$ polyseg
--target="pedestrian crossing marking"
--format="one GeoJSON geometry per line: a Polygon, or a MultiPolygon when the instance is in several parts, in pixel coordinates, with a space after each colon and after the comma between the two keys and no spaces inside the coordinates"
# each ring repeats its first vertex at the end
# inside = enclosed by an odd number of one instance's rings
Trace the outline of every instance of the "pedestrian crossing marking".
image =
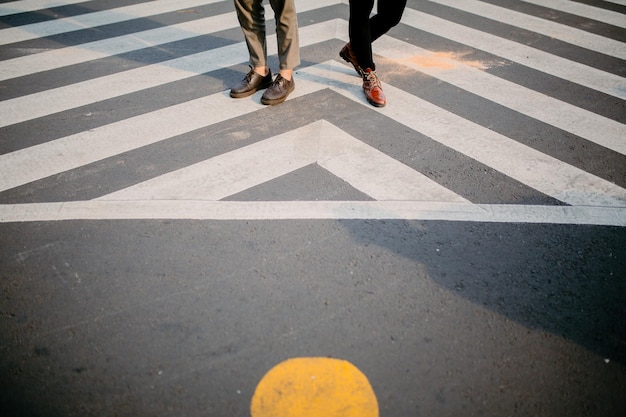
{"type": "MultiPolygon", "coordinates": [[[[384,154],[322,119],[273,137],[87,201],[0,205],[0,221],[31,221],[39,219],[110,218],[284,219],[289,218],[394,218],[475,221],[511,221],[625,225],[626,189],[568,164],[406,92],[398,85],[382,80],[391,105],[375,112],[536,190],[571,206],[546,206],[475,204],[417,171],[384,154]],[[376,201],[310,202],[229,202],[222,199],[315,163],[376,201]]],[[[227,91],[218,91],[199,98],[0,155],[0,193],[133,150],[265,109],[258,103],[259,93],[244,100],[231,100],[227,91]]],[[[420,48],[386,34],[374,44],[374,53],[412,71],[417,71],[623,155],[626,155],[625,125],[483,71],[488,66],[420,48]],[[444,66],[422,65],[433,57],[444,66]]],[[[248,61],[245,45],[241,42],[223,47],[22,96],[0,102],[0,129],[152,88],[161,87],[248,61]]],[[[622,99],[626,96],[625,78],[408,8],[402,19],[404,26],[433,34],[494,55],[497,63],[507,60],[622,99]]],[[[151,47],[238,27],[234,12],[0,62],[0,79],[6,80],[151,47]]],[[[619,58],[624,54],[622,43],[528,15],[473,1],[463,5],[445,0],[431,0],[547,36],[551,33],[563,41],[619,58]],[[598,46],[598,39],[609,40],[598,46]]],[[[290,101],[325,90],[341,95],[373,112],[363,97],[359,77],[337,59],[297,69],[297,88],[290,101]]],[[[2,30],[3,36],[31,30],[64,33],[75,30],[77,21],[86,29],[130,19],[119,11],[132,12],[132,19],[189,8],[200,2],[164,0],[2,30]],[[165,9],[154,9],[155,2],[165,9]]],[[[338,18],[300,27],[302,47],[347,39],[347,22],[338,18]]],[[[348,2],[344,1],[301,1],[299,13],[348,2]]],[[[268,41],[269,55],[277,54],[274,35],[268,41]]],[[[36,2],[23,2],[22,7],[38,7],[36,2]]],[[[603,18],[620,14],[600,11],[603,18]]],[[[12,5],[7,2],[0,10],[0,15],[12,5]]]]}
{"type": "MultiPolygon", "coordinates": [[[[6,115],[0,123],[0,127],[21,122],[120,95],[204,73],[245,61],[247,56],[245,50],[240,44],[236,44],[119,73],[47,91],[0,102],[0,114],[6,115]],[[99,95],[95,97],[93,91],[98,91],[99,95]]],[[[451,35],[449,30],[444,33],[438,33],[448,24],[451,30],[461,30],[465,33],[458,36],[458,42],[477,36],[476,41],[466,44],[497,54],[504,51],[493,51],[489,44],[510,43],[505,49],[518,50],[517,55],[536,56],[535,62],[540,62],[541,71],[570,80],[585,77],[579,83],[621,98],[626,98],[626,83],[622,77],[591,68],[584,65],[571,62],[540,51],[439,19],[408,9],[402,22],[422,30],[441,35],[451,35]],[[574,73],[558,74],[571,64],[579,65],[574,73]],[[546,60],[554,64],[546,67],[546,60]],[[429,20],[433,23],[425,26],[429,20]]],[[[346,21],[338,20],[307,26],[301,29],[301,39],[304,46],[337,38],[346,39],[346,21]]],[[[528,66],[526,60],[517,60],[505,51],[499,55],[528,66]]],[[[275,53],[275,35],[268,40],[270,54],[275,53]]],[[[227,21],[226,26],[230,27],[237,24],[233,14],[227,21]]],[[[376,52],[384,53],[385,48],[377,47],[376,52]]],[[[26,62],[30,66],[38,63],[30,61],[26,62]]],[[[80,49],[75,50],[80,54],[80,49]]]]}
{"type": "Polygon", "coordinates": [[[478,63],[467,64],[461,60],[447,58],[441,54],[434,53],[388,36],[378,39],[374,51],[379,54],[409,67],[458,87],[535,119],[576,135],[607,148],[626,155],[626,125],[619,122],[556,99],[544,94],[497,77],[476,68],[478,63]],[[434,55],[439,65],[422,65],[424,60],[428,62],[434,55]]]}
{"type": "MultiPolygon", "coordinates": [[[[394,105],[383,108],[382,113],[396,121],[480,162],[563,202],[574,205],[626,206],[626,190],[609,182],[560,161],[495,132],[447,111],[389,84],[385,84],[385,95],[394,105]]],[[[326,65],[319,65],[309,68],[300,75],[304,79],[336,79],[335,91],[362,104],[367,105],[361,98],[360,84],[351,81],[359,78],[351,77],[351,72],[346,73],[346,67],[335,62],[331,62],[326,65]]]]}
{"type": "Polygon", "coordinates": [[[470,202],[420,173],[379,151],[352,137],[326,121],[320,120],[287,133],[232,151],[119,191],[103,196],[98,200],[220,200],[308,165],[317,164],[347,182],[358,190],[377,200],[408,200],[421,201],[470,202]]]}
{"type": "MultiPolygon", "coordinates": [[[[243,43],[239,43],[206,51],[97,78],[0,102],[0,113],[3,117],[0,121],[0,127],[18,123],[127,94],[170,83],[238,64],[248,60],[248,54],[243,43]]],[[[337,32],[337,21],[329,21],[308,26],[300,30],[301,47],[333,39],[337,32]]],[[[268,36],[268,55],[276,54],[276,44],[275,35],[268,36]]]]}
{"type": "MultiPolygon", "coordinates": [[[[474,124],[387,84],[385,90],[388,96],[396,105],[383,108],[380,112],[436,140],[499,170],[509,176],[569,204],[581,206],[609,206],[626,207],[626,191],[622,188],[524,146],[510,139],[474,124]],[[509,160],[516,160],[518,164],[510,164],[509,160]]],[[[299,72],[299,94],[305,95],[324,87],[319,80],[324,80],[328,87],[367,107],[361,96],[360,85],[350,69],[344,65],[332,61],[306,68],[299,72]]],[[[165,126],[182,126],[186,130],[200,127],[197,120],[203,121],[202,125],[211,125],[211,119],[205,116],[213,113],[198,103],[208,104],[211,100],[214,108],[238,106],[245,112],[254,111],[260,107],[254,100],[232,100],[222,93],[224,103],[216,103],[215,96],[194,101],[196,113],[172,111],[172,108],[159,110],[143,123],[147,125],[160,121],[155,130],[166,129],[163,140],[173,134],[165,126]],[[184,123],[172,121],[184,113],[189,119],[184,123]],[[171,120],[163,117],[168,109],[171,120]]],[[[72,163],[71,159],[53,147],[48,155],[33,159],[42,168],[48,168],[49,164],[41,164],[41,161],[50,161],[55,154],[61,163],[72,163]]],[[[112,149],[110,142],[93,140],[88,141],[100,145],[100,151],[116,155],[121,149],[112,149]]],[[[24,170],[21,162],[13,161],[18,171],[31,174],[39,169],[35,165],[32,170],[24,170]]],[[[84,147],[66,143],[67,150],[84,154],[84,147]]],[[[136,136],[137,140],[145,141],[155,140],[140,129],[136,136]]],[[[135,145],[123,135],[119,138],[120,145],[130,147],[135,145]]],[[[23,156],[28,159],[33,157],[32,153],[22,149],[23,156]]],[[[103,138],[112,138],[110,131],[104,130],[103,138]]],[[[57,141],[39,145],[44,148],[57,141]]],[[[235,109],[232,113],[229,107],[230,116],[238,115],[235,109]]],[[[135,124],[136,120],[129,119],[129,125],[135,124]]],[[[7,155],[15,157],[20,151],[7,155]]],[[[63,172],[68,166],[56,171],[63,172]]],[[[83,165],[87,160],[76,165],[83,165]]],[[[179,106],[189,106],[185,103],[179,106]]]]}
{"type": "Polygon", "coordinates": [[[0,177],[0,192],[9,189],[94,162],[109,157],[219,122],[261,109],[261,105],[250,100],[233,101],[227,93],[221,92],[216,94],[158,110],[79,133],[6,154],[0,155],[0,171],[7,174],[0,177]]]}
{"type": "MultiPolygon", "coordinates": [[[[412,65],[409,59],[420,56],[433,57],[432,53],[385,35],[375,43],[375,52],[382,56],[401,61],[420,71],[487,98],[493,101],[626,155],[626,127],[620,123],[491,75],[485,72],[468,68],[461,62],[453,60],[457,73],[436,71],[428,67],[412,65]]],[[[0,127],[17,123],[98,101],[203,73],[244,61],[246,56],[243,43],[226,47],[125,72],[0,102],[0,114],[4,115],[0,127]],[[94,91],[99,91],[99,96],[94,95],[94,91]]],[[[301,36],[307,44],[333,39],[339,33],[347,33],[347,21],[330,21],[303,29],[301,36]],[[316,40],[305,41],[312,34],[316,35],[316,40]]],[[[272,38],[269,43],[271,48],[274,43],[272,38]]],[[[40,65],[37,61],[28,65],[40,65]]],[[[80,55],[80,48],[74,53],[80,55]]],[[[439,56],[440,61],[447,61],[439,56]]],[[[340,37],[345,40],[345,35],[340,37]]]]}
{"type": "MultiPolygon", "coordinates": [[[[542,0],[520,0],[524,2],[540,6],[586,18],[609,24],[617,27],[626,28],[626,20],[622,14],[614,12],[578,2],[563,0],[552,0],[548,1],[542,0]]],[[[626,5],[626,3],[622,0],[608,0],[610,2],[622,5],[626,5]]]]}
{"type": "Polygon", "coordinates": [[[626,96],[626,83],[622,77],[570,60],[509,40],[439,18],[411,9],[406,9],[401,22],[417,29],[422,30],[489,53],[525,66],[604,93],[625,100],[626,96]]]}
{"type": "MultiPolygon", "coordinates": [[[[397,104],[381,109],[382,113],[403,124],[504,173],[544,193],[569,204],[580,205],[624,205],[626,198],[624,189],[525,146],[513,140],[470,122],[388,84],[385,88],[387,95],[397,104]],[[516,160],[518,164],[510,164],[510,160],[516,160]]],[[[0,191],[8,189],[177,135],[260,109],[260,105],[252,100],[231,100],[225,92],[149,113],[99,128],[0,156],[0,169],[10,174],[0,180],[0,191]]],[[[343,64],[330,61],[298,71],[298,89],[294,97],[306,95],[324,88],[330,88],[360,104],[368,105],[363,99],[358,80],[343,64]]]]}
{"type": "MultiPolygon", "coordinates": [[[[134,117],[27,148],[0,155],[0,171],[7,174],[0,178],[0,192],[12,188],[125,152],[217,123],[259,110],[264,107],[256,100],[233,100],[228,93],[223,91],[215,94],[161,109],[142,115],[134,117]]],[[[318,91],[326,86],[319,83],[298,82],[298,88],[290,97],[291,99],[318,91]]]]}
{"type": "MultiPolygon", "coordinates": [[[[556,39],[578,46],[622,59],[626,59],[626,49],[623,43],[615,40],[540,18],[528,15],[498,6],[475,0],[427,0],[431,2],[444,5],[473,14],[512,26],[518,27],[536,33],[556,39]]],[[[546,4],[545,0],[542,5],[546,4]]]]}
{"type": "Polygon", "coordinates": [[[195,36],[206,35],[238,26],[235,13],[233,12],[163,27],[82,44],[77,46],[55,49],[39,53],[6,60],[0,62],[0,81],[36,73],[65,67],[115,55],[172,42],[188,39],[195,36]]]}
{"type": "MultiPolygon", "coordinates": [[[[76,30],[88,29],[135,19],[146,18],[164,13],[173,12],[195,7],[224,2],[225,0],[152,0],[147,2],[104,11],[87,13],[73,17],[64,18],[10,28],[1,30],[3,35],[0,39],[0,46],[69,32],[76,30]]],[[[220,15],[226,22],[220,22],[216,15],[210,18],[194,20],[168,27],[186,32],[188,37],[209,33],[216,32],[218,27],[225,23],[230,28],[238,27],[235,12],[220,15]]],[[[299,0],[298,7],[298,13],[343,3],[341,0],[299,0]]],[[[14,8],[0,4],[0,16],[11,14],[14,8]]],[[[144,32],[157,33],[171,33],[171,29],[164,27],[144,32]]],[[[273,12],[267,2],[264,6],[267,15],[271,16],[273,12]]],[[[104,43],[110,44],[112,42],[107,39],[104,43]]],[[[26,4],[21,9],[28,9],[26,4]]],[[[125,36],[111,39],[127,38],[125,36]]],[[[15,3],[25,3],[21,1],[15,3]]]]}
{"type": "Polygon", "coordinates": [[[20,13],[30,12],[38,10],[53,8],[82,3],[89,1],[90,0],[60,0],[56,1],[46,0],[16,0],[1,4],[0,5],[0,16],[3,16],[20,13]]]}
{"type": "Polygon", "coordinates": [[[77,16],[57,19],[49,21],[19,26],[2,30],[3,35],[0,39],[0,46],[49,36],[57,35],[73,31],[80,30],[152,16],[184,9],[222,2],[223,0],[154,0],[119,8],[82,14],[77,16]]]}

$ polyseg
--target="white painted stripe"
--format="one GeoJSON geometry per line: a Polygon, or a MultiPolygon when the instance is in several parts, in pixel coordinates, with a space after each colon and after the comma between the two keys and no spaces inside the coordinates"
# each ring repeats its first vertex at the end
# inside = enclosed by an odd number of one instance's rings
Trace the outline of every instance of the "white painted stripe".
{"type": "MultiPolygon", "coordinates": [[[[394,59],[401,59],[402,63],[527,115],[548,123],[623,154],[626,147],[624,125],[512,83],[471,68],[459,66],[457,62],[449,61],[457,69],[441,71],[434,67],[416,65],[410,60],[421,56],[431,60],[433,54],[386,36],[374,44],[376,52],[394,59]]],[[[3,116],[0,125],[8,125],[125,94],[231,65],[245,60],[245,48],[238,44],[161,64],[157,64],[118,74],[14,99],[0,102],[0,112],[3,116]],[[180,67],[181,71],[162,67],[180,67]],[[220,59],[232,55],[230,60],[220,59]]],[[[346,21],[334,21],[322,30],[316,31],[322,41],[341,33],[344,39],[347,32],[346,21]]],[[[224,19],[218,21],[229,27],[234,22],[224,19]]],[[[302,37],[305,41],[310,31],[302,30],[302,37]]],[[[446,58],[436,57],[440,61],[444,62],[446,58]]]]}
{"type": "Polygon", "coordinates": [[[321,120],[297,129],[209,159],[154,178],[150,180],[104,196],[98,200],[219,200],[314,163],[326,169],[362,192],[378,200],[406,200],[464,202],[468,201],[416,171],[383,153],[352,137],[327,121],[321,120]]]}
{"type": "MultiPolygon", "coordinates": [[[[447,111],[390,85],[385,83],[384,90],[390,104],[380,110],[381,113],[402,124],[503,173],[508,176],[559,200],[572,205],[605,206],[620,207],[626,205],[626,189],[542,153],[447,111]]],[[[332,83],[334,90],[369,107],[363,96],[359,79],[353,76],[349,68],[336,62],[308,68],[300,74],[300,78],[313,80],[333,78],[338,81],[332,83]]]]}
{"type": "MultiPolygon", "coordinates": [[[[626,153],[626,128],[623,124],[550,97],[491,75],[455,60],[422,49],[388,36],[384,36],[374,44],[375,52],[386,57],[397,60],[403,64],[529,116],[621,153],[626,153]]],[[[94,47],[66,48],[56,51],[24,57],[21,65],[8,61],[0,63],[0,74],[7,74],[14,69],[50,69],[49,64],[59,63],[56,59],[65,59],[62,64],[97,58],[117,48],[118,53],[137,47],[173,40],[177,34],[184,33],[184,36],[201,33],[203,27],[209,27],[220,30],[237,24],[235,14],[228,14],[186,23],[184,27],[162,28],[116,39],[94,43],[94,47]]],[[[22,108],[14,102],[5,104],[6,108],[20,109],[17,113],[23,118],[33,118],[26,112],[37,108],[23,98],[22,108]]],[[[339,20],[335,29],[332,25],[327,29],[329,38],[333,33],[343,33],[342,38],[346,40],[347,22],[339,20]]],[[[46,101],[59,104],[59,98],[65,93],[61,92],[46,101]]],[[[40,96],[35,99],[35,103],[45,103],[46,99],[40,96]]],[[[2,115],[8,125],[12,122],[6,113],[2,115]]],[[[209,57],[202,62],[214,62],[213,57],[209,57]]],[[[74,92],[70,95],[77,100],[80,96],[74,92]]],[[[241,55],[235,61],[245,58],[241,55]]],[[[135,84],[128,79],[127,84],[135,84]]],[[[0,114],[2,114],[2,104],[0,104],[0,114]]],[[[224,61],[218,65],[227,65],[224,61]]],[[[43,106],[49,111],[49,106],[43,106]]],[[[109,84],[106,80],[102,84],[109,84]]]]}
{"type": "Polygon", "coordinates": [[[0,32],[0,45],[4,45],[59,34],[137,19],[209,4],[221,2],[226,0],[155,0],[113,9],[83,14],[77,16],[3,29],[0,32]]]}
{"type": "Polygon", "coordinates": [[[428,0],[434,3],[445,5],[493,20],[540,34],[591,50],[622,59],[626,59],[626,44],[612,39],[529,15],[501,7],[475,0],[428,0]]]}
{"type": "Polygon", "coordinates": [[[71,5],[86,2],[90,0],[58,0],[54,1],[46,0],[18,0],[0,4],[0,16],[4,16],[12,14],[28,12],[57,7],[71,5]]]}
{"type": "Polygon", "coordinates": [[[492,54],[563,79],[622,99],[626,99],[626,82],[624,78],[569,60],[511,41],[417,11],[410,9],[406,9],[402,19],[403,23],[416,28],[492,54]]]}
{"type": "Polygon", "coordinates": [[[616,121],[558,100],[541,93],[491,75],[477,68],[442,54],[433,53],[388,36],[382,36],[374,45],[374,52],[402,64],[528,116],[573,134],[622,154],[626,154],[626,125],[616,121]]]}
{"type": "Polygon", "coordinates": [[[241,100],[233,101],[226,93],[222,92],[217,94],[166,108],[143,115],[127,119],[108,125],[9,153],[0,156],[0,172],[4,172],[0,179],[0,191],[12,188],[65,171],[153,143],[225,120],[260,109],[260,105],[250,100],[241,100]],[[224,109],[228,110],[227,116],[224,109]]]}
{"type": "Polygon", "coordinates": [[[136,33],[83,44],[79,46],[57,49],[7,60],[0,61],[0,81],[81,63],[154,46],[229,29],[238,25],[236,16],[234,12],[210,17],[136,33]]]}
{"type": "MultiPolygon", "coordinates": [[[[571,14],[606,23],[619,27],[626,28],[626,19],[623,14],[595,7],[581,3],[563,0],[520,0],[525,2],[571,14]]],[[[624,5],[624,1],[611,1],[615,3],[624,5]]]]}
{"type": "MultiPolygon", "coordinates": [[[[0,127],[18,123],[97,102],[169,83],[248,61],[249,57],[244,42],[179,58],[77,83],[0,102],[0,127]]],[[[337,34],[337,21],[329,21],[305,27],[300,30],[300,43],[301,47],[335,38],[337,34]]],[[[276,54],[276,36],[268,36],[268,54],[276,54]]]]}
{"type": "Polygon", "coordinates": [[[146,66],[65,86],[7,100],[0,102],[0,113],[3,117],[0,121],[0,127],[18,123],[124,95],[173,82],[247,61],[248,57],[244,44],[240,43],[160,63],[146,66]]]}
{"type": "Polygon", "coordinates": [[[6,154],[0,156],[0,171],[4,173],[0,178],[0,190],[5,190],[43,178],[153,143],[260,109],[260,105],[250,100],[232,100],[226,92],[217,94],[163,109],[108,125],[6,154]]]}
{"type": "MultiPolygon", "coordinates": [[[[72,135],[6,154],[0,155],[0,192],[12,188],[125,152],[217,123],[226,120],[256,111],[264,107],[258,102],[262,91],[247,99],[233,100],[226,91],[166,108],[72,135]]],[[[297,87],[290,99],[317,91],[326,86],[318,83],[301,83],[297,80],[297,87]]]]}
{"type": "Polygon", "coordinates": [[[308,139],[318,130],[314,124],[268,139],[264,140],[154,178],[150,180],[99,198],[105,200],[164,200],[179,199],[218,200],[268,181],[298,169],[314,163],[317,155],[317,141],[308,139]]]}
{"type": "Polygon", "coordinates": [[[470,202],[457,194],[437,183],[421,173],[356,139],[328,122],[324,122],[319,138],[319,145],[317,161],[319,165],[347,182],[355,188],[377,200],[401,200],[455,202],[470,202]]]}
{"type": "MultiPolygon", "coordinates": [[[[470,122],[389,85],[384,87],[391,104],[380,111],[395,120],[516,179],[546,194],[573,205],[608,206],[622,206],[626,200],[626,190],[518,143],[513,140],[470,122]]],[[[225,92],[216,95],[181,104],[85,132],[0,156],[0,171],[6,174],[0,180],[0,191],[8,189],[130,150],[256,110],[258,97],[250,100],[231,100],[225,92]]],[[[363,97],[359,80],[347,66],[332,61],[298,71],[297,87],[293,97],[310,93],[326,87],[331,88],[369,108],[363,97]]]]}
{"type": "Polygon", "coordinates": [[[234,220],[301,220],[324,219],[387,219],[441,221],[514,223],[536,223],[581,225],[626,226],[626,208],[553,206],[498,205],[477,205],[473,204],[401,201],[345,201],[225,202],[176,200],[172,201],[88,201],[8,205],[0,205],[0,223],[37,221],[151,219],[234,220]]]}
{"type": "MultiPolygon", "coordinates": [[[[220,15],[204,18],[122,36],[104,39],[71,47],[62,48],[2,61],[0,61],[0,81],[86,62],[93,60],[172,42],[234,28],[239,26],[235,12],[231,12],[220,15]]],[[[303,0],[298,3],[298,11],[303,12],[337,4],[338,0],[303,0]]],[[[271,15],[271,6],[266,3],[266,14],[271,15]]]]}

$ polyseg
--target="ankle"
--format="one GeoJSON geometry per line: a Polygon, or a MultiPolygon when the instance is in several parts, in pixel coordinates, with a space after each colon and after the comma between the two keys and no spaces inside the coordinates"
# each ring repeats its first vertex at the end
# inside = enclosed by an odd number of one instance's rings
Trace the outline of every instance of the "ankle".
{"type": "Polygon", "coordinates": [[[289,81],[292,79],[293,73],[293,69],[281,69],[279,72],[283,79],[284,78],[289,81]]]}
{"type": "Polygon", "coordinates": [[[269,73],[269,68],[264,66],[260,67],[254,67],[254,72],[264,77],[269,73]]]}

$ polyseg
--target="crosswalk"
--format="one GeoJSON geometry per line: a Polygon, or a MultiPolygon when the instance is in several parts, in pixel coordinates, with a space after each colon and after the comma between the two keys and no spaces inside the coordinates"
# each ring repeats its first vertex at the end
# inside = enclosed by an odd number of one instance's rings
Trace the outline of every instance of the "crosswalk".
{"type": "MultiPolygon", "coordinates": [[[[363,98],[359,79],[335,53],[347,39],[347,0],[297,0],[303,65],[296,71],[296,92],[281,107],[260,106],[257,96],[235,101],[228,96],[227,81],[241,76],[247,61],[247,53],[230,0],[193,0],[121,1],[119,7],[106,9],[106,2],[24,0],[0,3],[0,222],[88,219],[411,219],[460,221],[626,225],[626,29],[626,6],[620,1],[577,2],[568,0],[524,1],[434,0],[409,2],[400,25],[373,44],[389,105],[375,110],[363,98]],[[312,165],[347,183],[360,194],[359,200],[243,198],[252,189],[284,179],[312,165]]],[[[268,42],[270,54],[276,55],[274,35],[268,42]]]]}

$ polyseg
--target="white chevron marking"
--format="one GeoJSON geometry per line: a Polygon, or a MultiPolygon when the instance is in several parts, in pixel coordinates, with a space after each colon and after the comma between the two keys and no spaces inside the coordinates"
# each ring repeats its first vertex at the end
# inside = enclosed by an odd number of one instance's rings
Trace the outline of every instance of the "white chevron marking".
{"type": "MultiPolygon", "coordinates": [[[[626,155],[626,126],[620,123],[491,75],[462,63],[422,49],[385,35],[374,44],[376,53],[391,59],[471,92],[618,152],[626,155]],[[422,62],[437,62],[448,65],[448,69],[419,64],[422,62]]],[[[3,116],[0,126],[21,122],[52,113],[88,104],[96,100],[102,100],[168,82],[231,65],[246,60],[244,44],[238,44],[186,57],[64,87],[0,102],[0,112],[3,116]]],[[[347,22],[336,20],[302,30],[301,36],[306,45],[339,37],[346,40],[347,22]],[[314,34],[316,39],[306,40],[314,34]]],[[[52,50],[51,55],[41,54],[24,57],[26,68],[45,68],[54,61],[57,52],[52,50]]],[[[217,31],[237,24],[235,15],[220,16],[214,21],[202,21],[217,31]]],[[[133,40],[123,37],[111,45],[98,43],[104,50],[94,52],[95,57],[105,53],[107,47],[128,49],[119,45],[137,45],[133,40]]],[[[61,55],[74,62],[94,55],[76,48],[72,48],[61,55]]],[[[139,35],[139,43],[167,41],[170,32],[163,33],[159,28],[159,36],[152,38],[154,33],[139,35]]],[[[0,63],[0,74],[13,74],[13,65],[0,63]]],[[[194,22],[194,27],[186,27],[190,32],[201,29],[194,22]]]]}
{"type": "Polygon", "coordinates": [[[566,59],[505,39],[420,12],[410,9],[406,9],[402,19],[403,23],[416,28],[492,54],[563,79],[622,99],[626,99],[626,81],[622,77],[599,70],[574,61],[566,59]]]}
{"type": "MultiPolygon", "coordinates": [[[[474,0],[427,0],[436,3],[441,4],[512,26],[521,28],[556,39],[594,51],[613,56],[622,59],[626,59],[626,48],[624,43],[608,38],[547,20],[483,2],[474,0]]],[[[542,6],[547,2],[543,1],[542,6]]]]}
{"type": "MultiPolygon", "coordinates": [[[[488,205],[475,205],[410,168],[368,146],[323,120],[286,133],[87,202],[0,205],[0,222],[73,219],[136,218],[260,219],[371,218],[425,219],[459,221],[486,221],[626,225],[626,190],[459,117],[390,85],[384,86],[391,105],[378,111],[394,120],[573,207],[488,205]],[[192,201],[220,199],[314,162],[379,201],[363,202],[252,202],[192,201]]],[[[258,93],[250,99],[232,100],[223,92],[0,156],[0,191],[5,190],[197,129],[259,110],[258,93]]],[[[413,59],[435,55],[386,36],[375,44],[375,52],[515,110],[624,154],[623,125],[497,78],[453,60],[454,70],[437,71],[421,66],[413,59]],[[555,111],[537,113],[544,106],[555,111]]],[[[0,102],[1,127],[164,84],[247,61],[244,44],[238,44],[60,88],[0,102]]],[[[623,99],[626,93],[625,79],[602,71],[407,8],[402,23],[623,99]]],[[[61,49],[69,55],[64,61],[52,64],[53,51],[0,62],[0,77],[6,79],[195,36],[237,26],[233,13],[228,14],[92,43],[76,47],[61,49]]],[[[208,4],[218,0],[163,0],[2,30],[0,45],[208,4]]],[[[598,44],[597,36],[476,1],[457,5],[449,0],[432,0],[474,13],[479,6],[481,15],[550,36],[581,46],[621,58],[624,53],[614,41],[598,44]]],[[[352,68],[334,62],[327,62],[298,71],[298,87],[290,100],[328,87],[373,111],[363,98],[359,79],[353,76],[352,68]]],[[[302,47],[336,38],[346,40],[347,24],[342,19],[301,28],[302,47]]],[[[624,27],[623,15],[573,2],[556,0],[548,4],[535,3],[624,27]]],[[[302,11],[347,1],[302,0],[297,7],[302,11]]],[[[16,1],[1,5],[0,15],[9,13],[16,1]]],[[[24,0],[19,7],[37,8],[37,0],[24,0]]],[[[275,39],[269,39],[270,54],[275,54],[275,39]]],[[[47,1],[44,8],[56,2],[47,1]]]]}
{"type": "Polygon", "coordinates": [[[221,2],[222,0],[155,0],[109,10],[88,13],[71,17],[8,28],[1,30],[0,45],[4,45],[79,30],[137,19],[169,12],[221,2]]]}
{"type": "MultiPolygon", "coordinates": [[[[39,53],[6,60],[0,62],[0,81],[86,62],[93,60],[146,48],[239,27],[235,11],[229,13],[185,22],[177,24],[82,44],[75,46],[57,49],[39,53]]],[[[301,0],[298,4],[298,13],[333,5],[342,2],[337,0],[301,0]]],[[[266,14],[270,16],[272,12],[269,4],[266,4],[266,14]]]]}
{"type": "Polygon", "coordinates": [[[394,60],[399,63],[463,89],[535,119],[551,125],[622,154],[626,154],[626,125],[616,121],[551,97],[544,94],[497,77],[459,61],[414,46],[388,36],[384,36],[375,43],[374,51],[378,54],[394,60]]]}
{"type": "MultiPolygon", "coordinates": [[[[595,7],[578,2],[562,0],[552,0],[548,1],[544,0],[520,0],[525,2],[571,14],[606,23],[619,27],[626,28],[626,20],[623,14],[595,7]]],[[[614,0],[609,2],[624,5],[626,4],[623,0],[614,0]]]]}
{"type": "MultiPolygon", "coordinates": [[[[246,100],[233,100],[226,91],[169,107],[131,118],[6,154],[0,155],[0,191],[9,189],[106,158],[217,123],[226,120],[234,118],[259,110],[264,107],[259,102],[260,92],[246,100]]],[[[322,84],[298,82],[297,87],[290,99],[318,91],[326,86],[322,84]]]]}
{"type": "MultiPolygon", "coordinates": [[[[573,205],[610,206],[623,207],[626,203],[626,190],[611,183],[532,149],[513,140],[446,111],[394,87],[386,83],[385,90],[390,102],[395,104],[379,110],[385,115],[450,147],[502,172],[515,179],[557,199],[573,205]]],[[[224,92],[216,95],[164,109],[58,140],[0,156],[0,170],[9,174],[0,179],[0,190],[7,189],[136,148],[233,117],[251,112],[260,107],[257,103],[259,93],[251,100],[231,100],[224,92]]],[[[307,68],[298,73],[298,85],[294,97],[311,93],[323,88],[330,88],[363,105],[369,107],[362,94],[360,82],[346,66],[333,61],[307,68]]]]}
{"type": "Polygon", "coordinates": [[[456,202],[468,201],[398,161],[352,137],[326,121],[321,120],[287,133],[229,152],[104,196],[98,200],[166,200],[170,199],[193,200],[219,200],[303,167],[315,163],[377,200],[402,200],[456,202]]]}
{"type": "MultiPolygon", "coordinates": [[[[438,107],[391,85],[385,83],[384,90],[389,102],[394,104],[383,108],[380,112],[398,122],[505,174],[521,182],[561,201],[574,205],[607,206],[626,207],[626,190],[612,183],[556,159],[438,107]]],[[[346,67],[335,62],[328,64],[311,67],[301,73],[300,77],[311,81],[332,79],[337,81],[331,83],[334,90],[368,107],[368,103],[363,100],[358,77],[350,76],[354,72],[346,71],[346,67]]]]}
{"type": "Polygon", "coordinates": [[[28,12],[75,4],[86,2],[90,0],[61,0],[57,1],[43,0],[18,0],[0,4],[0,16],[4,16],[12,14],[28,12]]]}
{"type": "Polygon", "coordinates": [[[65,67],[98,59],[160,45],[165,43],[179,41],[193,37],[212,33],[232,28],[238,25],[236,16],[234,12],[183,23],[112,38],[82,44],[78,46],[62,48],[6,60],[0,62],[0,80],[6,80],[12,78],[65,67]]]}
{"type": "MultiPolygon", "coordinates": [[[[56,35],[73,31],[117,23],[190,8],[204,6],[209,4],[222,2],[227,0],[154,0],[133,5],[102,11],[87,13],[73,17],[64,18],[0,30],[0,45],[4,45],[34,39],[41,37],[56,35]]],[[[343,3],[343,0],[299,0],[297,6],[298,13],[343,3]]],[[[0,15],[13,13],[14,8],[0,6],[0,15]]],[[[267,15],[272,16],[270,4],[265,5],[267,15]]],[[[24,4],[20,7],[27,10],[30,5],[24,4]]],[[[13,3],[27,3],[22,1],[13,3]]],[[[209,27],[204,30],[213,30],[209,27]]],[[[61,2],[53,2],[56,4],[61,2]]]]}
{"type": "MultiPolygon", "coordinates": [[[[0,127],[6,126],[67,110],[104,100],[162,85],[248,61],[248,54],[244,43],[231,45],[127,71],[16,98],[0,102],[0,127]]],[[[302,28],[300,34],[302,47],[335,38],[337,34],[338,21],[329,21],[302,28]]],[[[276,54],[276,44],[275,35],[268,36],[268,54],[276,54]]]]}

